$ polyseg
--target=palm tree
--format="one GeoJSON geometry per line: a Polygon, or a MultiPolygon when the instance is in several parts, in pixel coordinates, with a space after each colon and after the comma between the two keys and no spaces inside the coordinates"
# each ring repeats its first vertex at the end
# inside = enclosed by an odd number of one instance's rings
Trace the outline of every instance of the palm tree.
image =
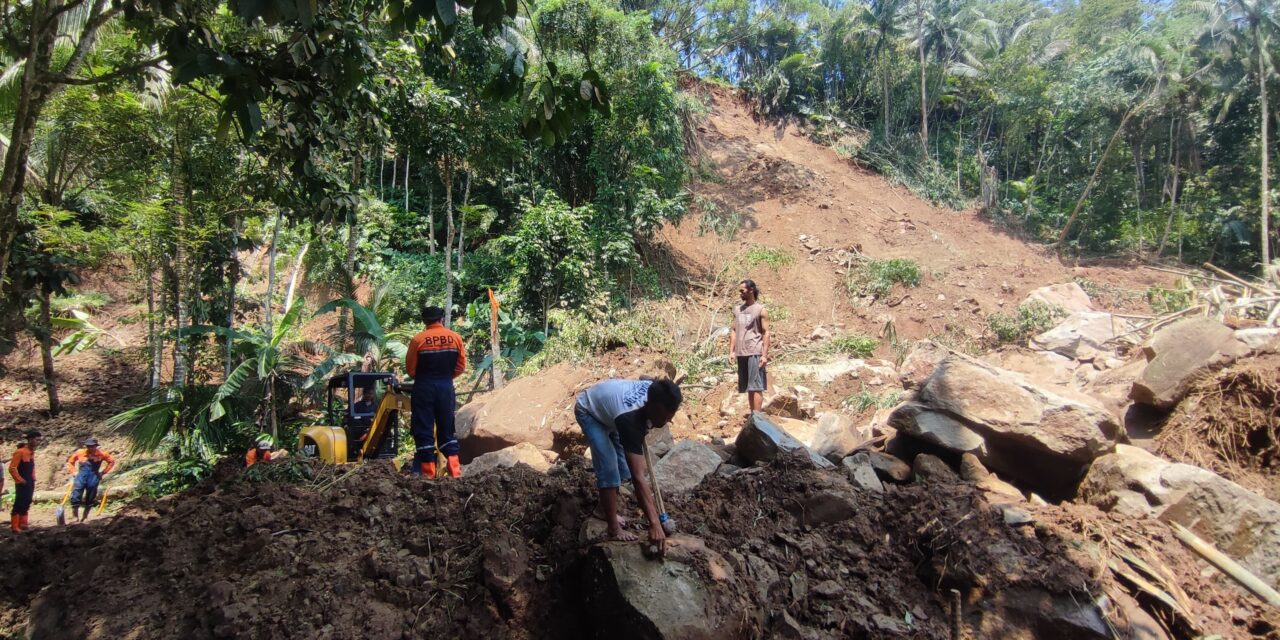
{"type": "Polygon", "coordinates": [[[932,6],[926,5],[925,0],[916,0],[916,16],[917,28],[915,42],[919,60],[919,77],[921,108],[920,133],[922,145],[922,159],[928,162],[928,121],[927,60],[931,54],[934,59],[945,65],[957,58],[961,48],[961,43],[967,36],[967,24],[968,12],[960,9],[953,0],[934,0],[932,6]]]}
{"type": "Polygon", "coordinates": [[[1220,122],[1224,118],[1233,101],[1247,90],[1251,75],[1256,74],[1261,138],[1260,162],[1261,168],[1260,191],[1261,255],[1264,272],[1271,263],[1270,240],[1269,131],[1270,116],[1267,89],[1267,81],[1277,76],[1277,68],[1269,50],[1270,43],[1280,24],[1275,15],[1275,7],[1267,0],[1226,0],[1226,4],[1218,7],[1215,25],[1225,27],[1220,31],[1214,27],[1209,34],[1213,43],[1218,45],[1226,55],[1229,70],[1233,58],[1249,61],[1240,70],[1223,101],[1218,117],[1220,122]]]}
{"type": "Polygon", "coordinates": [[[850,36],[870,33],[874,38],[871,56],[877,59],[882,72],[882,112],[883,134],[887,140],[889,136],[890,73],[886,56],[893,42],[897,40],[903,32],[904,20],[903,9],[907,0],[872,0],[867,8],[860,13],[857,18],[858,28],[850,32],[850,36]]]}

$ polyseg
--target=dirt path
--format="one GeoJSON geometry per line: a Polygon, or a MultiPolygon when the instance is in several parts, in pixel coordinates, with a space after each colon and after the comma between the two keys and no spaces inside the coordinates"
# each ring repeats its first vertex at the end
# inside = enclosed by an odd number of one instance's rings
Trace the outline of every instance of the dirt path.
{"type": "Polygon", "coordinates": [[[778,336],[806,338],[817,324],[844,324],[848,330],[876,334],[892,319],[899,338],[910,339],[949,334],[958,341],[982,335],[989,313],[1012,313],[1032,288],[1083,278],[1107,308],[1144,309],[1141,293],[1151,285],[1168,282],[1164,273],[1129,265],[1080,267],[1063,264],[1042,246],[1030,244],[983,219],[972,209],[956,211],[936,207],[813,142],[794,126],[779,127],[753,120],[743,103],[726,90],[711,89],[709,117],[700,131],[706,156],[715,166],[717,177],[694,185],[695,207],[681,227],[665,229],[663,236],[673,247],[677,264],[704,281],[699,293],[712,293],[705,285],[712,284],[725,306],[735,301],[733,282],[715,282],[715,275],[737,259],[726,275],[749,273],[760,286],[777,320],[778,336]],[[832,260],[838,251],[855,249],[872,258],[910,258],[921,264],[923,280],[918,288],[895,291],[887,300],[860,306],[847,293],[843,269],[832,260]],[[742,218],[741,232],[726,242],[711,232],[700,233],[699,218],[710,208],[742,218]],[[746,266],[743,257],[756,245],[785,251],[793,263],[775,269],[766,265],[746,266]]]}

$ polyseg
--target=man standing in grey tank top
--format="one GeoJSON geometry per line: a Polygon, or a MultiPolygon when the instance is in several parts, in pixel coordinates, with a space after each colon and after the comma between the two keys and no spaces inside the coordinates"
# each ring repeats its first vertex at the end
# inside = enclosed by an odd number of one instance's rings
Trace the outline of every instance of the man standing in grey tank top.
{"type": "Polygon", "coordinates": [[[742,304],[734,308],[733,325],[730,334],[730,357],[736,361],[738,376],[738,392],[748,394],[749,411],[753,412],[761,410],[763,393],[767,388],[767,370],[770,336],[767,327],[767,314],[763,305],[758,302],[759,290],[753,280],[747,279],[739,282],[738,289],[742,304]]]}

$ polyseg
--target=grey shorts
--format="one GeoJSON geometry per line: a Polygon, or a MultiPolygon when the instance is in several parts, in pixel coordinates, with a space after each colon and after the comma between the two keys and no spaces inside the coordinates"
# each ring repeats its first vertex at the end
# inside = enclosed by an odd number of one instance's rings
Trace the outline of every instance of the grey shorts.
{"type": "Polygon", "coordinates": [[[761,393],[767,389],[767,372],[760,365],[760,355],[737,356],[738,388],[739,393],[756,391],[761,393]]]}

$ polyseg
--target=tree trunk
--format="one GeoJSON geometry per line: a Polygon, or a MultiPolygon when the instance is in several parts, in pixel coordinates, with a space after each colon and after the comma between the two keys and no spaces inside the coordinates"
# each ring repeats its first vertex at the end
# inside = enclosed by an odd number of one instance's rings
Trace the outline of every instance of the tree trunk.
{"type": "Polygon", "coordinates": [[[452,192],[453,160],[451,156],[446,156],[444,176],[445,194],[446,240],[444,247],[444,271],[446,292],[445,307],[444,305],[445,317],[444,322],[445,326],[451,326],[451,320],[453,296],[453,283],[451,259],[451,252],[454,240],[454,218],[452,192]]]}
{"type": "MultiPolygon", "coordinates": [[[[356,262],[360,230],[356,214],[349,215],[348,224],[348,230],[343,270],[345,276],[343,297],[354,300],[356,289],[356,262]]],[[[350,311],[344,307],[340,309],[338,321],[338,337],[339,343],[337,347],[341,350],[345,349],[348,338],[348,318],[350,311]]]]}
{"type": "MultiPolygon", "coordinates": [[[[227,326],[228,330],[234,330],[235,324],[236,287],[240,276],[240,268],[237,245],[239,240],[240,220],[238,216],[231,220],[231,240],[229,254],[229,263],[227,293],[227,326]]],[[[224,381],[230,376],[233,366],[233,351],[234,341],[229,337],[226,338],[224,372],[224,381]]]]}
{"type": "Polygon", "coordinates": [[[30,30],[26,35],[26,57],[3,170],[0,174],[0,284],[8,279],[7,267],[10,260],[13,245],[19,233],[18,216],[23,198],[28,170],[29,154],[39,117],[54,89],[40,79],[50,71],[56,37],[57,21],[49,18],[48,13],[56,9],[58,3],[31,3],[30,30]]]}
{"type": "Polygon", "coordinates": [[[309,242],[304,244],[298,255],[296,257],[292,268],[290,280],[286,295],[286,299],[284,309],[286,313],[293,305],[297,285],[303,261],[309,248],[309,242]]]}
{"type": "Polygon", "coordinates": [[[44,381],[48,397],[49,413],[50,417],[57,417],[61,409],[57,388],[52,351],[52,333],[50,292],[48,288],[42,286],[39,294],[40,314],[40,326],[37,331],[40,344],[44,381]]]}
{"type": "Polygon", "coordinates": [[[410,211],[410,185],[409,181],[410,175],[411,148],[406,151],[406,170],[404,176],[404,188],[405,192],[404,197],[404,209],[406,213],[410,211]]]}
{"type": "Polygon", "coordinates": [[[282,217],[282,210],[277,211],[268,253],[268,284],[263,307],[264,311],[265,333],[269,342],[272,338],[273,328],[273,299],[276,274],[276,266],[278,235],[282,217]]]}
{"type": "MultiPolygon", "coordinates": [[[[464,249],[464,244],[466,224],[466,212],[464,211],[460,219],[457,248],[457,267],[460,272],[463,267],[464,249]]],[[[469,206],[470,196],[473,173],[469,168],[466,172],[463,203],[464,208],[469,206]]]]}
{"type": "Polygon", "coordinates": [[[920,115],[920,134],[922,146],[922,161],[927,164],[929,159],[928,148],[929,138],[927,117],[928,119],[926,76],[926,67],[925,44],[923,38],[924,9],[922,0],[918,0],[917,7],[917,34],[919,65],[919,76],[921,108],[920,115]]]}
{"type": "Polygon", "coordinates": [[[428,186],[428,225],[427,238],[429,254],[434,255],[436,252],[436,244],[434,235],[435,231],[434,226],[434,195],[433,184],[428,177],[427,188],[428,186]]]}
{"type": "Polygon", "coordinates": [[[154,391],[160,387],[160,372],[162,364],[162,339],[157,328],[154,274],[149,266],[148,268],[146,287],[148,314],[148,345],[150,358],[148,384],[149,388],[154,391]]]}
{"type": "Polygon", "coordinates": [[[881,54],[882,62],[882,113],[883,135],[886,142],[889,138],[890,127],[889,123],[890,119],[889,113],[890,105],[890,82],[889,71],[884,60],[884,53],[881,54]]]}
{"type": "Polygon", "coordinates": [[[1262,36],[1260,26],[1254,25],[1256,48],[1258,52],[1261,128],[1261,255],[1264,279],[1271,264],[1269,211],[1270,207],[1269,172],[1269,111],[1267,95],[1265,57],[1265,40],[1262,36]]]}
{"type": "Polygon", "coordinates": [[[174,307],[176,323],[172,385],[182,387],[186,381],[185,342],[181,332],[185,326],[187,318],[186,302],[182,292],[184,277],[183,248],[185,237],[185,163],[183,156],[183,139],[181,135],[182,122],[175,122],[175,132],[171,171],[170,187],[175,209],[175,239],[173,252],[171,258],[173,278],[172,287],[174,298],[174,307]]]}

